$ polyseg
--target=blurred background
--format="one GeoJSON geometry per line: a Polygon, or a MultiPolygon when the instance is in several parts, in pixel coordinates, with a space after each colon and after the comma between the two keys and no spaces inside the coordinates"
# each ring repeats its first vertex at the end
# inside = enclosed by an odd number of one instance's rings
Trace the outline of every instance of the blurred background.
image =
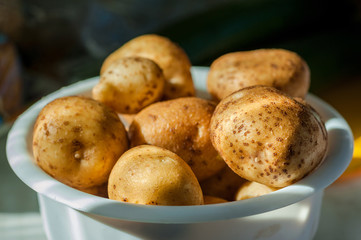
{"type": "MultiPolygon", "coordinates": [[[[193,65],[202,66],[209,66],[214,59],[228,52],[250,50],[261,48],[284,48],[296,52],[305,59],[311,70],[311,92],[321,97],[335,107],[346,119],[352,128],[355,139],[355,150],[354,159],[346,173],[338,182],[342,184],[357,179],[361,172],[361,13],[361,1],[355,0],[334,1],[290,0],[197,0],[170,1],[164,0],[76,0],[50,1],[32,0],[0,0],[0,172],[0,213],[17,213],[38,212],[38,207],[35,194],[16,178],[7,163],[5,152],[6,137],[12,122],[18,115],[39,98],[64,86],[99,74],[99,69],[105,57],[129,40],[142,34],[155,33],[168,37],[182,47],[188,55],[193,65]]],[[[5,221],[0,214],[0,224],[5,221]]],[[[321,221],[320,232],[324,228],[321,221]]]]}

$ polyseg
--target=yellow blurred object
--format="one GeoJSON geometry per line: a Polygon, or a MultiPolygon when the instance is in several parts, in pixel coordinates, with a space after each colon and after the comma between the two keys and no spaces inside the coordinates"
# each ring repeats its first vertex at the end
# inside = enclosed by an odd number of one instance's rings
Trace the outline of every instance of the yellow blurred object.
{"type": "Polygon", "coordinates": [[[348,167],[344,173],[337,181],[337,182],[349,180],[353,179],[356,177],[361,177],[361,137],[358,138],[354,140],[354,149],[353,158],[351,162],[348,167]]]}
{"type": "Polygon", "coordinates": [[[355,140],[354,145],[354,150],[353,157],[356,158],[360,158],[361,160],[361,137],[359,137],[355,140]]]}
{"type": "Polygon", "coordinates": [[[351,127],[354,137],[354,149],[353,158],[349,166],[344,173],[336,182],[341,182],[351,180],[357,177],[361,177],[361,105],[360,107],[361,99],[361,75],[358,79],[354,79],[347,81],[343,81],[342,85],[336,86],[331,89],[326,91],[318,95],[323,99],[333,106],[345,119],[351,127]]]}

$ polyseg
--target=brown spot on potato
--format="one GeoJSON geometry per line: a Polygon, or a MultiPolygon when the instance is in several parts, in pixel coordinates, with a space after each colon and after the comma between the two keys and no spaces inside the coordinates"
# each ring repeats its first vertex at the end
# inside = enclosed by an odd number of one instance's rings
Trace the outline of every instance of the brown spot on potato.
{"type": "Polygon", "coordinates": [[[156,115],[152,114],[148,114],[149,117],[154,121],[156,121],[158,117],[156,115]]]}
{"type": "Polygon", "coordinates": [[[82,131],[83,130],[81,126],[75,126],[77,127],[73,127],[72,130],[74,133],[78,133],[82,131]]]}
{"type": "Polygon", "coordinates": [[[154,94],[154,92],[150,90],[148,91],[144,94],[151,96],[155,95],[154,94]]]}
{"type": "Polygon", "coordinates": [[[49,168],[53,170],[57,168],[56,167],[49,163],[49,168]]]}

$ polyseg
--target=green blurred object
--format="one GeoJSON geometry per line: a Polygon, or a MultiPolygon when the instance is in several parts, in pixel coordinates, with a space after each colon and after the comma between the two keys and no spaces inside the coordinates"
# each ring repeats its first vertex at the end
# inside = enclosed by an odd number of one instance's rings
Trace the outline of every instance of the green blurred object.
{"type": "Polygon", "coordinates": [[[0,190],[0,212],[17,213],[28,211],[29,212],[35,212],[39,211],[36,193],[22,182],[15,174],[10,167],[7,160],[5,148],[6,148],[6,143],[7,135],[12,125],[8,123],[0,125],[0,190]]]}
{"type": "Polygon", "coordinates": [[[160,30],[159,34],[167,36],[175,41],[185,49],[193,63],[197,65],[202,64],[208,64],[216,57],[228,51],[241,50],[248,50],[254,43],[278,32],[283,29],[296,19],[294,14],[298,12],[298,4],[292,1],[243,1],[238,3],[229,3],[186,19],[180,22],[171,25],[167,28],[160,30]]]}

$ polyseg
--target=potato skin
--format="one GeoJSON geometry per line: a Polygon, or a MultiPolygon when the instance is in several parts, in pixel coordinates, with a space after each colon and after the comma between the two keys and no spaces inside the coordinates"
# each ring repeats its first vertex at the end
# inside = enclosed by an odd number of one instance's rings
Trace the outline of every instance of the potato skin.
{"type": "Polygon", "coordinates": [[[227,200],[217,197],[212,196],[204,195],[204,203],[205,205],[210,204],[216,204],[229,202],[227,200]]]}
{"type": "Polygon", "coordinates": [[[100,197],[107,198],[108,198],[108,193],[107,189],[108,185],[108,182],[106,182],[101,185],[87,188],[76,188],[80,191],[100,197]]]}
{"type": "Polygon", "coordinates": [[[211,142],[209,129],[211,117],[215,108],[215,103],[199,98],[192,97],[188,98],[181,98],[155,103],[142,110],[136,115],[129,129],[129,135],[132,148],[137,145],[148,144],[158,146],[169,150],[180,156],[192,169],[199,181],[201,181],[213,175],[222,169],[225,165],[224,161],[219,157],[211,142]]]}
{"type": "Polygon", "coordinates": [[[203,195],[198,182],[194,174],[188,165],[178,156],[172,152],[159,147],[148,145],[142,145],[130,149],[121,156],[115,165],[109,177],[108,188],[109,199],[133,203],[151,205],[199,205],[203,204],[203,195]]]}
{"type": "Polygon", "coordinates": [[[137,56],[151,59],[158,64],[163,71],[166,80],[164,96],[165,99],[171,99],[195,95],[195,90],[190,70],[191,66],[190,60],[182,48],[181,48],[169,39],[165,37],[154,34],[147,34],[135,38],[129,41],[111,54],[106,58],[101,68],[101,74],[106,71],[106,70],[112,62],[120,58],[133,56],[137,56]]]}
{"type": "Polygon", "coordinates": [[[286,93],[294,97],[299,97],[304,98],[308,91],[310,83],[310,71],[308,65],[300,56],[293,52],[282,49],[260,49],[250,51],[234,52],[223,55],[214,61],[211,65],[207,81],[207,87],[209,92],[215,99],[220,100],[240,89],[245,87],[257,85],[263,85],[273,87],[286,93]]]}
{"type": "Polygon", "coordinates": [[[100,185],[106,182],[113,166],[121,154],[128,149],[128,139],[123,125],[114,111],[102,104],[92,99],[83,97],[71,96],[56,99],[45,106],[41,111],[34,126],[33,137],[33,153],[35,161],[43,170],[61,182],[78,189],[85,189],[100,185]]]}
{"type": "Polygon", "coordinates": [[[229,201],[233,201],[236,193],[239,188],[246,180],[242,178],[234,172],[226,165],[221,171],[203,181],[200,182],[201,187],[204,194],[210,196],[218,197],[229,201]]]}
{"type": "Polygon", "coordinates": [[[248,181],[243,184],[242,185],[238,190],[235,197],[235,200],[243,200],[261,196],[275,191],[279,189],[280,188],[276,188],[270,187],[256,182],[252,182],[248,181]]]}
{"type": "Polygon", "coordinates": [[[128,57],[115,60],[109,66],[101,75],[99,83],[92,89],[93,98],[109,106],[119,113],[124,113],[128,114],[137,113],[146,106],[161,99],[164,90],[165,80],[162,71],[156,63],[149,59],[138,57],[128,57]]]}
{"type": "Polygon", "coordinates": [[[307,175],[321,163],[327,150],[327,133],[324,126],[317,113],[306,105],[273,88],[264,86],[254,86],[240,90],[223,99],[218,105],[213,115],[211,123],[211,139],[215,147],[230,168],[240,176],[250,181],[255,181],[273,187],[282,187],[292,184],[307,175]]]}

